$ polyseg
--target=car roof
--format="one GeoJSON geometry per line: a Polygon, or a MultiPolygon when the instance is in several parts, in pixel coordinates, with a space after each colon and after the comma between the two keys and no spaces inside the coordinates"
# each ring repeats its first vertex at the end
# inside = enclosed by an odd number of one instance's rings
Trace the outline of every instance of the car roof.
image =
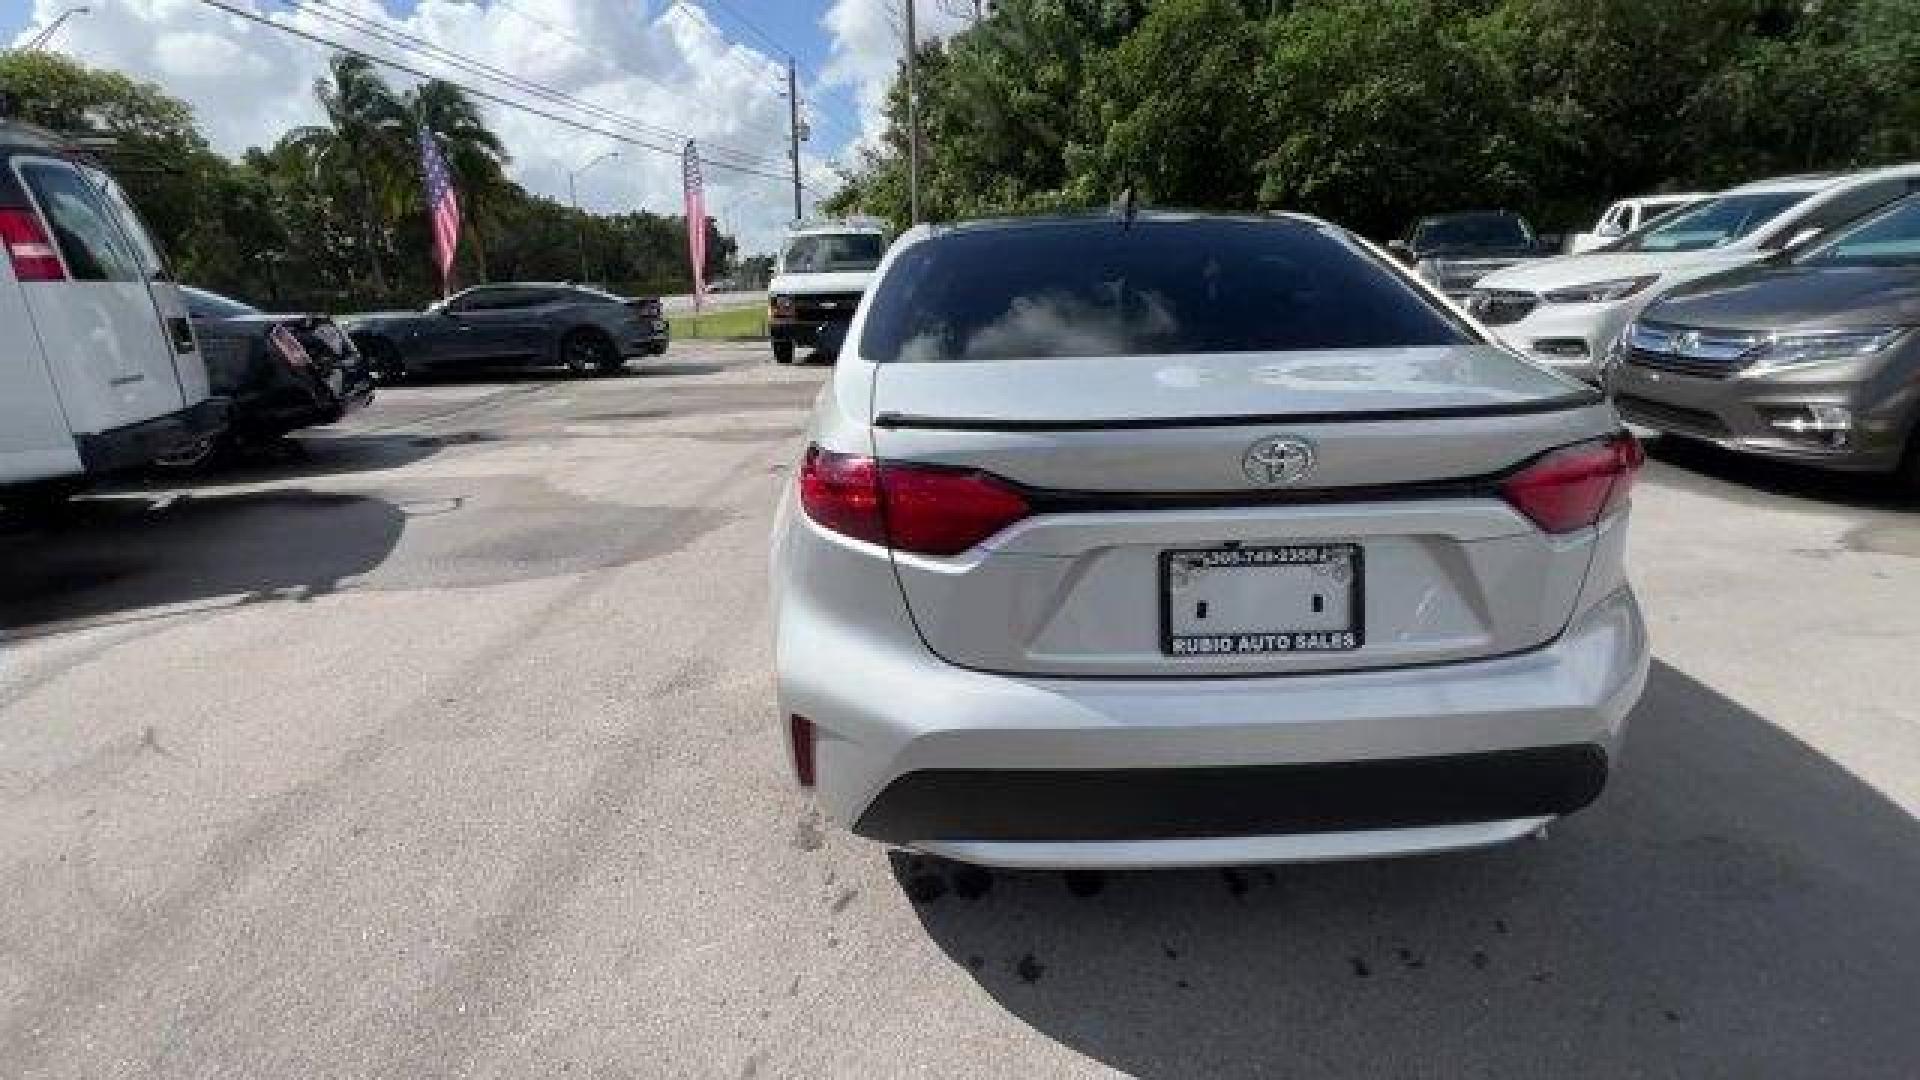
{"type": "MultiPolygon", "coordinates": [[[[994,231],[1009,231],[1054,225],[1111,226],[1120,223],[1121,217],[1112,209],[1088,209],[1077,211],[1059,211],[1022,215],[1013,215],[924,223],[908,231],[901,239],[916,239],[994,231]]],[[[1316,228],[1332,227],[1328,223],[1308,215],[1289,212],[1255,213],[1232,213],[1140,208],[1132,216],[1133,222],[1172,223],[1211,221],[1234,221],[1250,223],[1303,225],[1316,228]]]]}
{"type": "Polygon", "coordinates": [[[1426,215],[1417,220],[1422,223],[1468,218],[1518,218],[1523,217],[1518,212],[1506,210],[1478,210],[1474,211],[1460,211],[1426,215]]]}
{"type": "Polygon", "coordinates": [[[1813,173],[1791,175],[1751,182],[1728,189],[1724,194],[1779,191],[1788,192],[1820,191],[1839,186],[1884,178],[1920,177],[1920,163],[1905,163],[1887,167],[1847,172],[1813,173]]]}

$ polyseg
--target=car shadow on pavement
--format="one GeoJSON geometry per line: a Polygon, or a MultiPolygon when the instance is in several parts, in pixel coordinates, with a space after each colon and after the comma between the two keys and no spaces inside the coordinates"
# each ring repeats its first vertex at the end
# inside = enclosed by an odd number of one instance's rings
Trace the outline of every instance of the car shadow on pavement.
{"type": "Polygon", "coordinates": [[[191,494],[160,500],[133,495],[77,501],[55,521],[0,532],[0,636],[29,635],[96,623],[127,612],[218,598],[244,603],[278,599],[309,600],[334,590],[343,579],[370,572],[386,559],[398,542],[407,519],[402,507],[379,498],[296,489],[204,496],[191,494]]]}
{"type": "Polygon", "coordinates": [[[1735,452],[1711,444],[1670,436],[1662,436],[1645,442],[1650,457],[1677,470],[1680,477],[1695,484],[1713,486],[1716,493],[1757,505],[1784,497],[1865,509],[1899,512],[1920,508],[1920,494],[1903,490],[1898,479],[1887,475],[1832,472],[1802,465],[1735,452]]]}
{"type": "Polygon", "coordinates": [[[1042,1033],[1113,1068],[1138,1076],[1678,1076],[1911,1076],[1920,1048],[1912,1001],[1920,982],[1920,822],[1809,747],[1682,673],[1656,662],[1620,771],[1600,804],[1553,827],[1551,838],[1479,853],[1372,863],[1093,875],[977,871],[917,855],[895,854],[895,872],[931,938],[999,1004],[1042,1033]]]}
{"type": "Polygon", "coordinates": [[[157,470],[142,478],[147,483],[160,488],[192,488],[285,481],[397,469],[409,466],[437,453],[451,441],[445,437],[392,434],[360,435],[328,435],[293,436],[266,446],[244,448],[192,472],[157,470]]]}

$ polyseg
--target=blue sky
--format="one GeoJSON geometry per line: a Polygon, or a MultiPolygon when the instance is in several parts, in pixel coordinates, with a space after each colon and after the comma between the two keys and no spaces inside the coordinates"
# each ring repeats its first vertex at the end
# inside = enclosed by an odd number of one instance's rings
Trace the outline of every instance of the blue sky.
{"type": "MultiPolygon", "coordinates": [[[[815,133],[801,154],[809,202],[838,185],[836,169],[857,162],[857,140],[877,130],[879,106],[901,56],[897,11],[906,0],[403,0],[242,0],[227,0],[287,26],[418,65],[417,55],[404,55],[340,21],[343,10],[564,93],[648,127],[654,142],[698,141],[708,165],[709,206],[751,251],[768,248],[792,214],[791,187],[777,178],[787,171],[785,52],[800,64],[802,101],[815,133]]],[[[187,101],[214,148],[232,155],[319,118],[311,89],[330,51],[282,31],[228,15],[194,0],[0,0],[0,42],[19,42],[75,2],[91,8],[64,25],[50,47],[94,66],[124,71],[187,101]]],[[[488,104],[489,118],[512,152],[514,177],[535,192],[563,198],[568,174],[612,149],[621,156],[580,180],[580,201],[591,209],[675,211],[679,201],[679,165],[672,154],[488,104]]],[[[931,0],[917,0],[928,35],[956,28],[931,0]]],[[[487,86],[482,77],[447,69],[433,72],[470,85],[487,86]]]]}

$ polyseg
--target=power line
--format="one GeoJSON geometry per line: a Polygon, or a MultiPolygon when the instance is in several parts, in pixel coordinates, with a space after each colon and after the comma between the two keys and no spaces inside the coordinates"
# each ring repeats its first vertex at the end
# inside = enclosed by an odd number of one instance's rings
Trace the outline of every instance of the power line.
{"type": "MultiPolygon", "coordinates": [[[[605,129],[453,80],[434,75],[418,68],[356,49],[333,39],[280,22],[221,0],[199,0],[199,2],[229,14],[423,80],[438,79],[474,97],[629,145],[679,158],[683,152],[683,147],[659,145],[631,135],[605,129]]],[[[707,163],[724,170],[784,181],[788,179],[786,175],[713,160],[707,163]]]]}
{"type": "MultiPolygon", "coordinates": [[[[777,55],[788,59],[816,86],[823,85],[825,80],[818,71],[800,60],[784,47],[730,6],[719,5],[719,10],[725,10],[770,48],[777,55]]],[[[812,110],[809,120],[837,130],[848,139],[856,141],[862,136],[857,127],[835,117],[823,109],[812,110]]],[[[699,11],[705,21],[721,32],[722,39],[726,40],[725,33],[701,6],[688,0],[670,0],[669,9],[678,8],[699,11]]],[[[767,73],[737,53],[730,51],[722,55],[737,62],[743,69],[751,68],[751,73],[758,75],[767,73]]],[[[784,77],[774,72],[776,79],[784,77]]],[[[719,0],[708,0],[718,5],[719,0]]],[[[495,0],[503,4],[507,0],[495,0]]]]}
{"type": "MultiPolygon", "coordinates": [[[[679,98],[682,102],[699,108],[711,116],[733,118],[715,105],[682,96],[681,92],[641,72],[626,68],[622,60],[602,44],[581,37],[547,20],[534,15],[509,0],[492,0],[495,5],[548,32],[571,41],[615,65],[622,72],[679,98]]],[[[769,137],[779,137],[773,130],[775,121],[765,120],[746,126],[746,131],[769,137]]],[[[749,71],[752,76],[761,77],[775,73],[763,67],[749,71]]],[[[739,57],[730,52],[724,54],[727,58],[746,63],[739,57]]]]}
{"type": "Polygon", "coordinates": [[[757,25],[734,8],[725,0],[703,0],[703,3],[712,5],[728,13],[751,34],[770,47],[776,54],[791,57],[790,51],[757,25]]]}
{"type": "MultiPolygon", "coordinates": [[[[412,48],[426,51],[429,59],[509,86],[514,89],[641,132],[651,136],[669,138],[681,143],[693,136],[685,132],[633,119],[621,113],[538,83],[397,28],[360,15],[331,0],[305,0],[298,9],[336,26],[363,34],[385,44],[405,50],[412,48]]],[[[709,147],[717,149],[715,157],[724,156],[735,159],[735,163],[753,166],[777,167],[780,159],[720,143],[703,141],[703,153],[709,147]]]]}

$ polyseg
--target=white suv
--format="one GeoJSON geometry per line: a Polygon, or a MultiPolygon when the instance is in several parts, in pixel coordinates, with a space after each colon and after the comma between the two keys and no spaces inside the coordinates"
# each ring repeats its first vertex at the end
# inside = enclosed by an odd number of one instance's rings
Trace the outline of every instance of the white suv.
{"type": "Polygon", "coordinates": [[[1920,188],[1920,163],[1850,174],[1792,177],[1734,187],[1685,211],[1667,216],[1599,251],[1528,263],[1485,276],[1467,300],[1467,309],[1504,342],[1540,362],[1590,381],[1597,381],[1606,351],[1633,317],[1662,292],[1682,282],[1755,261],[1804,242],[1920,188]]]}
{"type": "Polygon", "coordinates": [[[0,121],[0,344],[0,503],[19,505],[71,493],[96,474],[136,467],[202,442],[222,429],[226,402],[210,398],[208,378],[180,291],[169,279],[154,246],[120,187],[104,172],[78,158],[53,135],[0,121]]]}

